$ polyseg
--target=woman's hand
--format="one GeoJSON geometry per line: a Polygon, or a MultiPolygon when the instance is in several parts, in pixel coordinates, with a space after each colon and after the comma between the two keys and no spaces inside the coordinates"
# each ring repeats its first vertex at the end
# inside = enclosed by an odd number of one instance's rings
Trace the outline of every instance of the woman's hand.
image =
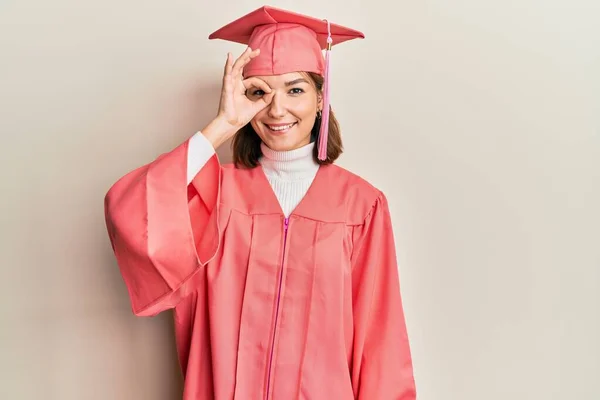
{"type": "Polygon", "coordinates": [[[220,101],[217,116],[202,132],[211,142],[215,148],[230,138],[241,128],[251,121],[256,114],[269,105],[273,97],[272,90],[265,81],[255,77],[244,79],[242,75],[244,66],[253,58],[259,55],[260,49],[252,50],[248,47],[234,63],[229,52],[224,71],[220,101]],[[262,90],[265,94],[257,97],[257,101],[249,100],[246,91],[251,88],[262,90]]]}
{"type": "Polygon", "coordinates": [[[253,117],[270,103],[272,98],[271,89],[263,80],[254,77],[243,80],[242,73],[245,66],[251,59],[259,55],[260,49],[252,50],[248,47],[243,54],[233,63],[229,52],[223,78],[223,84],[218,115],[225,119],[227,122],[238,129],[250,122],[253,117]],[[245,92],[252,87],[261,90],[266,94],[255,101],[251,101],[247,96],[245,92]]]}

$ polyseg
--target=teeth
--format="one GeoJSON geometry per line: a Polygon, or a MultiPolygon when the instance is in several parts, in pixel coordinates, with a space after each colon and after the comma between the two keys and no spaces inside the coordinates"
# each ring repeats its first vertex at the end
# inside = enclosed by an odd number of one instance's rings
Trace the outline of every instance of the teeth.
{"type": "Polygon", "coordinates": [[[267,126],[270,127],[268,128],[274,131],[282,131],[290,128],[295,124],[293,123],[288,125],[275,127],[271,126],[267,126]]]}

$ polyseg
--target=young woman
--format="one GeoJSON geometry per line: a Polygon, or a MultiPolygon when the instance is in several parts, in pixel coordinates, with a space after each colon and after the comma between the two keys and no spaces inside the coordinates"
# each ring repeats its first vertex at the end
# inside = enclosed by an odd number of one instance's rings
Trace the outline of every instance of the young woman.
{"type": "Polygon", "coordinates": [[[118,179],[106,196],[106,219],[110,239],[136,315],[149,317],[174,308],[178,352],[185,379],[184,400],[215,399],[412,400],[416,398],[411,357],[402,308],[394,242],[387,201],[385,195],[363,179],[333,164],[342,151],[340,128],[328,104],[328,56],[321,53],[329,44],[363,36],[360,32],[284,10],[265,6],[216,31],[211,37],[245,43],[249,48],[234,62],[228,53],[218,114],[213,121],[180,146],[118,179]],[[214,150],[233,136],[234,163],[222,166],[214,150]]]}

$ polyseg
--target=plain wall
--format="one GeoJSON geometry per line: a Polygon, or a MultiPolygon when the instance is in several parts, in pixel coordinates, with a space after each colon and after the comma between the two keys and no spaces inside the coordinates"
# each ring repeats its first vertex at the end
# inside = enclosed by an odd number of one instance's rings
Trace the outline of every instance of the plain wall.
{"type": "MultiPolygon", "coordinates": [[[[453,0],[403,1],[311,0],[307,1],[272,1],[273,5],[324,18],[364,31],[367,39],[342,44],[332,53],[332,104],[342,124],[346,152],[338,163],[369,180],[388,195],[394,222],[403,295],[420,400],[600,399],[600,3],[596,0],[453,0]]],[[[206,39],[210,32],[263,4],[257,1],[3,0],[0,4],[0,191],[0,399],[63,400],[162,400],[180,397],[181,379],[175,353],[170,313],[147,319],[134,317],[108,241],[103,218],[103,198],[110,185],[125,173],[183,142],[215,115],[226,52],[240,53],[244,46],[206,39]]]]}

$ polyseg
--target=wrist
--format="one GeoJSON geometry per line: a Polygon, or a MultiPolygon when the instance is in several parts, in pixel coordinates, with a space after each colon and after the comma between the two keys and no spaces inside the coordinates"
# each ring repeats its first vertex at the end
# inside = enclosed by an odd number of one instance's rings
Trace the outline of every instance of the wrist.
{"type": "Polygon", "coordinates": [[[220,117],[216,117],[205,127],[201,131],[202,133],[212,145],[216,149],[236,133],[238,129],[234,127],[226,121],[220,117]]]}

